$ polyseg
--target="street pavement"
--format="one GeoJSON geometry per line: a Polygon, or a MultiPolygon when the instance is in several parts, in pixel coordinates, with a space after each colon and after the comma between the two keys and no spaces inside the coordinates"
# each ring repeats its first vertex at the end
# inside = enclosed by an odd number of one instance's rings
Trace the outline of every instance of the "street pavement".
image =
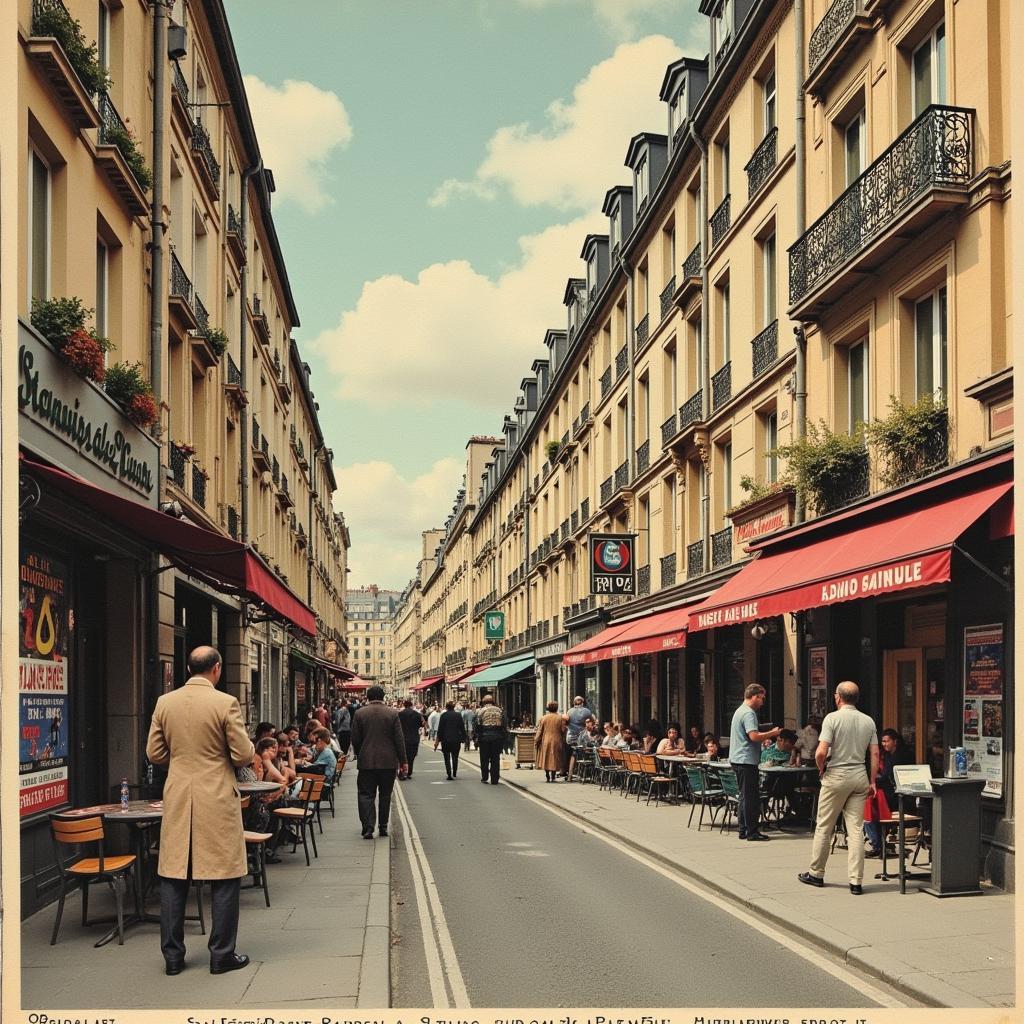
{"type": "MultiPolygon", "coordinates": [[[[464,757],[457,781],[447,782],[439,756],[422,746],[413,781],[399,784],[406,813],[396,819],[393,921],[393,1006],[436,1006],[439,975],[448,975],[445,993],[454,1005],[464,1005],[454,996],[461,987],[472,1007],[632,1006],[637,1007],[704,1006],[877,1006],[856,983],[860,976],[825,962],[810,962],[778,939],[781,928],[767,917],[754,927],[669,876],[522,796],[509,785],[482,785],[474,754],[464,757]],[[408,839],[415,840],[431,873],[418,888],[438,896],[423,944],[424,918],[417,892],[417,864],[403,853],[408,839]],[[438,928],[438,911],[443,913],[444,929],[438,928]]],[[[592,795],[581,786],[545,786],[578,801],[592,795]]],[[[671,815],[678,830],[680,809],[647,809],[646,822],[671,815]]],[[[528,783],[542,774],[510,771],[503,778],[528,783]]],[[[645,822],[636,814],[628,831],[635,840],[642,836],[645,822]]]]}
{"type": "MultiPolygon", "coordinates": [[[[208,970],[207,938],[193,921],[186,924],[187,970],[171,978],[164,974],[157,924],[139,924],[126,932],[124,947],[112,942],[97,950],[92,945],[106,928],[81,928],[78,895],[68,899],[57,945],[48,945],[56,910],[54,903],[22,924],[22,1005],[24,1009],[207,1008],[233,1007],[314,1009],[388,1006],[389,991],[389,896],[390,846],[387,839],[361,840],[355,804],[355,764],[346,767],[336,792],[337,817],[333,821],[325,804],[323,811],[323,836],[317,835],[319,855],[307,870],[301,846],[293,856],[287,846],[281,853],[282,863],[268,866],[271,907],[267,909],[261,889],[243,890],[237,951],[249,955],[254,963],[242,970],[212,977],[208,970]]],[[[90,898],[90,917],[112,913],[113,904],[104,887],[94,886],[90,898]]],[[[187,914],[195,912],[194,898],[190,897],[187,914]]],[[[205,904],[209,929],[209,892],[205,904]]]]}
{"type": "Polygon", "coordinates": [[[1015,1005],[1014,895],[989,887],[982,896],[939,899],[919,891],[913,881],[902,896],[895,881],[876,881],[872,876],[881,869],[879,860],[867,860],[863,897],[849,894],[845,850],[837,849],[829,859],[823,890],[798,883],[796,874],[807,869],[811,847],[811,831],[768,831],[772,842],[751,844],[737,840],[736,832],[698,831],[696,813],[692,828],[687,828],[690,804],[651,806],[597,788],[597,784],[545,783],[542,771],[511,768],[502,772],[502,780],[638,850],[720,896],[754,910],[765,922],[765,931],[781,930],[802,937],[841,960],[929,1006],[975,1007],[1015,1005]]]}

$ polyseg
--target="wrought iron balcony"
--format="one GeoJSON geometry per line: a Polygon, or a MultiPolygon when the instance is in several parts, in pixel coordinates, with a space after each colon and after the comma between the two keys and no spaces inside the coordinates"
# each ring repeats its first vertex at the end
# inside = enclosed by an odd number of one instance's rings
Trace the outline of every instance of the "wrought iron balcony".
{"type": "Polygon", "coordinates": [[[600,484],[600,500],[602,505],[606,504],[610,501],[613,491],[613,478],[611,475],[600,484]]]}
{"type": "Polygon", "coordinates": [[[579,510],[574,510],[570,516],[570,533],[575,533],[579,526],[579,510]]]}
{"type": "Polygon", "coordinates": [[[252,425],[251,444],[254,449],[258,449],[260,444],[260,428],[255,413],[252,417],[252,425]]]}
{"type": "Polygon", "coordinates": [[[650,325],[649,314],[645,314],[643,318],[636,324],[635,331],[636,346],[638,349],[645,345],[649,337],[649,331],[650,325]]]}
{"type": "Polygon", "coordinates": [[[228,203],[227,214],[227,230],[236,234],[241,238],[242,231],[240,218],[232,205],[228,203]]]}
{"type": "Polygon", "coordinates": [[[700,244],[698,243],[686,258],[683,264],[683,278],[688,279],[699,278],[701,274],[702,257],[700,244]]]}
{"type": "Polygon", "coordinates": [[[186,464],[189,458],[185,455],[185,450],[172,442],[169,445],[169,465],[173,482],[180,488],[185,489],[186,464]]]}
{"type": "Polygon", "coordinates": [[[590,518],[590,498],[586,498],[581,502],[580,509],[580,516],[581,524],[585,524],[590,518]]]}
{"type": "Polygon", "coordinates": [[[624,375],[628,366],[628,350],[627,346],[623,346],[616,355],[615,362],[615,377],[616,381],[624,375]]]}
{"type": "Polygon", "coordinates": [[[752,198],[757,191],[763,186],[777,165],[777,142],[778,132],[777,128],[772,128],[765,136],[744,168],[748,177],[748,199],[752,198]]]}
{"type": "Polygon", "coordinates": [[[238,513],[235,506],[229,505],[226,510],[227,526],[228,533],[232,538],[237,539],[239,530],[238,513]]]}
{"type": "Polygon", "coordinates": [[[196,291],[193,302],[197,325],[195,332],[198,336],[206,337],[209,331],[209,315],[198,293],[196,291]]]}
{"type": "Polygon", "coordinates": [[[848,473],[837,485],[829,490],[826,498],[823,494],[815,504],[815,512],[820,515],[843,507],[867,496],[870,490],[870,461],[868,453],[865,448],[861,461],[853,471],[848,473]]]}
{"type": "Polygon", "coordinates": [[[192,499],[201,507],[205,508],[206,502],[206,493],[207,479],[201,468],[193,462],[192,469],[192,499]]]}
{"type": "Polygon", "coordinates": [[[778,357],[778,321],[775,320],[760,332],[752,341],[752,357],[753,377],[756,378],[762,374],[774,364],[778,357]]]}
{"type": "Polygon", "coordinates": [[[660,309],[661,319],[664,320],[670,313],[672,306],[672,298],[675,292],[676,286],[676,279],[674,275],[668,282],[660,295],[660,309]]]}
{"type": "Polygon", "coordinates": [[[669,443],[671,439],[677,433],[676,421],[676,417],[674,414],[661,425],[661,430],[662,448],[666,447],[669,443]]]}
{"type": "Polygon", "coordinates": [[[616,492],[626,487],[629,482],[629,464],[628,460],[616,468],[614,476],[614,489],[616,492]]]}
{"type": "Polygon", "coordinates": [[[687,579],[702,575],[704,572],[704,547],[703,540],[699,540],[687,546],[687,579]]]}
{"type": "Polygon", "coordinates": [[[602,374],[600,378],[600,398],[602,399],[607,395],[611,388],[612,367],[610,365],[602,374]]]}
{"type": "Polygon", "coordinates": [[[690,425],[701,421],[703,413],[703,389],[700,389],[685,402],[679,409],[679,431],[683,430],[690,425]]]}
{"type": "Polygon", "coordinates": [[[275,486],[278,486],[280,482],[280,464],[276,454],[272,459],[272,480],[275,486]]]}
{"type": "Polygon", "coordinates": [[[560,542],[564,542],[569,538],[570,530],[570,520],[565,518],[560,525],[560,536],[559,538],[560,542]]]}
{"type": "Polygon", "coordinates": [[[198,154],[219,196],[220,166],[214,154],[209,134],[206,127],[198,120],[193,127],[191,146],[192,150],[198,154]]]}
{"type": "Polygon", "coordinates": [[[642,443],[640,447],[636,449],[636,470],[638,475],[643,473],[649,468],[650,460],[650,443],[649,439],[642,443]]]}
{"type": "Polygon", "coordinates": [[[177,61],[172,61],[172,86],[174,90],[179,96],[183,103],[187,105],[189,100],[189,88],[186,80],[177,61]]]}
{"type": "Polygon", "coordinates": [[[711,378],[712,394],[712,410],[717,410],[727,403],[731,398],[731,361],[724,364],[711,378]]]}
{"type": "Polygon", "coordinates": [[[889,257],[907,235],[916,234],[927,221],[966,201],[966,187],[973,174],[973,110],[933,105],[927,108],[789,249],[789,296],[793,313],[805,314],[834,300],[846,286],[843,270],[870,270],[889,257]]]}
{"type": "Polygon", "coordinates": [[[727,195],[712,215],[710,219],[711,233],[711,248],[717,246],[729,229],[731,222],[730,208],[731,204],[731,195],[727,195]]]}
{"type": "Polygon", "coordinates": [[[729,526],[711,535],[711,556],[713,568],[731,564],[732,560],[732,527],[729,526]]]}
{"type": "Polygon", "coordinates": [[[170,280],[169,295],[181,297],[190,308],[192,306],[193,286],[181,263],[175,253],[171,250],[170,257],[170,280]]]}
{"type": "Polygon", "coordinates": [[[852,45],[858,32],[870,29],[870,19],[864,9],[864,0],[835,0],[811,34],[808,47],[808,86],[812,87],[819,83],[829,64],[835,64],[845,50],[852,45]]]}
{"type": "Polygon", "coordinates": [[[638,596],[647,596],[650,592],[650,572],[651,568],[649,564],[638,568],[637,573],[637,592],[638,596]]]}
{"type": "Polygon", "coordinates": [[[232,387],[241,388],[242,384],[241,373],[239,368],[230,353],[227,353],[227,386],[232,387]]]}
{"type": "Polygon", "coordinates": [[[664,556],[660,560],[660,585],[662,589],[675,585],[676,580],[677,569],[676,562],[676,554],[674,552],[664,556]]]}

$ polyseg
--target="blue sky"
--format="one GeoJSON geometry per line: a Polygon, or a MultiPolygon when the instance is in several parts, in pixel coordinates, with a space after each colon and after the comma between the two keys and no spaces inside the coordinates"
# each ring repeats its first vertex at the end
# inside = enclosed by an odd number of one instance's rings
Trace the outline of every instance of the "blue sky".
{"type": "Polygon", "coordinates": [[[304,0],[227,0],[228,13],[265,161],[275,172],[274,214],[302,324],[295,336],[313,369],[313,386],[339,478],[338,500],[352,531],[350,583],[402,587],[414,571],[421,531],[442,522],[463,479],[465,441],[470,435],[497,432],[533,359],[542,354],[543,329],[565,323],[561,297],[566,277],[580,274],[579,249],[588,230],[606,230],[598,211],[606,188],[629,179],[622,163],[630,136],[640,130],[665,131],[665,114],[656,96],[666,64],[681,54],[703,56],[707,20],[697,15],[694,0],[304,0]]]}

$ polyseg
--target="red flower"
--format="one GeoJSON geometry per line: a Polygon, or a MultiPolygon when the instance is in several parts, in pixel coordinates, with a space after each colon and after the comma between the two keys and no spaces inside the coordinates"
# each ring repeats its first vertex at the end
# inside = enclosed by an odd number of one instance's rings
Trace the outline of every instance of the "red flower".
{"type": "Polygon", "coordinates": [[[142,429],[149,429],[158,419],[158,409],[153,395],[148,392],[142,392],[132,396],[127,405],[125,410],[129,419],[142,429]]]}
{"type": "Polygon", "coordinates": [[[76,329],[65,341],[61,349],[61,353],[66,362],[78,373],[99,383],[104,379],[105,369],[103,348],[99,342],[83,329],[76,329]]]}

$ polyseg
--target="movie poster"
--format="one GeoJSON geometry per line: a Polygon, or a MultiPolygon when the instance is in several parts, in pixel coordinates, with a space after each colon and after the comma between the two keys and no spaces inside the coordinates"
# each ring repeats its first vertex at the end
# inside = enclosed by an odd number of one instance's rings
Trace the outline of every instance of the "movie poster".
{"type": "Polygon", "coordinates": [[[49,811],[70,801],[68,775],[70,710],[68,684],[68,654],[73,615],[67,603],[67,570],[64,565],[37,551],[23,551],[20,566],[19,685],[19,752],[20,816],[25,817],[49,811]]]}
{"type": "Polygon", "coordinates": [[[963,744],[967,752],[968,776],[985,778],[984,794],[1001,797],[1003,761],[1003,650],[1003,625],[996,624],[964,628],[964,689],[963,744]]]}
{"type": "Polygon", "coordinates": [[[817,716],[822,718],[828,713],[827,700],[828,681],[827,676],[827,647],[822,646],[808,648],[809,716],[817,716]]]}

